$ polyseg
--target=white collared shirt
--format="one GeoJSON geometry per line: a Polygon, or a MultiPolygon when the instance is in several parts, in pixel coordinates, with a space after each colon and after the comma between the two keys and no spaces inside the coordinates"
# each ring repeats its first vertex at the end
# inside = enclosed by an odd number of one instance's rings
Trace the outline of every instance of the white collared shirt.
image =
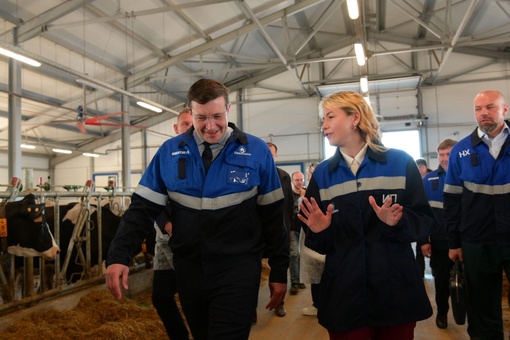
{"type": "Polygon", "coordinates": [[[510,130],[506,123],[505,124],[503,129],[495,138],[491,138],[485,133],[478,128],[477,130],[478,136],[489,146],[489,151],[496,160],[506,139],[510,132],[510,130]]]}
{"type": "Polygon", "coordinates": [[[357,155],[353,158],[349,156],[340,150],[341,153],[345,161],[346,162],[353,173],[356,174],[359,166],[365,157],[368,146],[366,143],[360,150],[357,155]]]}

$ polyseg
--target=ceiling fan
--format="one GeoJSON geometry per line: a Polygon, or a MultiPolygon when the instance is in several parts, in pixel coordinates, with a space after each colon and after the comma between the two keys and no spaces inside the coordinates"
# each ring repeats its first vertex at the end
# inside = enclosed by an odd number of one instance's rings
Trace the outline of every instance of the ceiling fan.
{"type": "Polygon", "coordinates": [[[89,118],[85,118],[85,112],[83,106],[79,105],[77,108],[77,114],[76,119],[60,120],[54,120],[41,125],[66,124],[74,124],[78,128],[80,132],[86,134],[87,132],[86,125],[97,126],[108,126],[125,127],[143,129],[148,127],[139,125],[134,125],[115,122],[107,121],[109,119],[113,117],[117,117],[126,114],[126,112],[117,112],[103,115],[99,115],[94,117],[89,118]]]}
{"type": "MultiPolygon", "coordinates": [[[[80,104],[77,108],[76,126],[77,126],[81,133],[88,133],[84,125],[103,126],[113,126],[124,127],[137,128],[141,129],[146,128],[146,126],[134,125],[121,123],[117,123],[104,121],[112,117],[121,116],[127,112],[117,112],[103,115],[90,118],[84,119],[84,112],[83,108],[80,104]]],[[[63,123],[64,121],[54,121],[53,123],[63,123]]],[[[72,121],[66,121],[64,122],[74,122],[72,121]]]]}

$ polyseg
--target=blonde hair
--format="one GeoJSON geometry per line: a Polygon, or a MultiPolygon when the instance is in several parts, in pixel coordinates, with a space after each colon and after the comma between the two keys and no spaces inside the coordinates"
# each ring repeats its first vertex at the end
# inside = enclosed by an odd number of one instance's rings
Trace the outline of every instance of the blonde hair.
{"type": "Polygon", "coordinates": [[[319,105],[319,114],[322,119],[323,117],[323,111],[325,107],[341,109],[349,116],[358,111],[360,118],[359,125],[357,126],[363,139],[370,148],[377,151],[382,151],[386,150],[381,140],[381,133],[378,122],[369,103],[359,93],[351,91],[343,91],[341,92],[333,93],[322,99],[319,105]]]}

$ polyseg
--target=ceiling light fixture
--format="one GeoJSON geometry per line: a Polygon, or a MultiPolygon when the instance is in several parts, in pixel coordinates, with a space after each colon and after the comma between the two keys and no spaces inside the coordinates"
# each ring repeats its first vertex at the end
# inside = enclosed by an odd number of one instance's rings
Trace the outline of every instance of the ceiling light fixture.
{"type": "Polygon", "coordinates": [[[359,16],[358,0],[347,0],[347,4],[349,17],[353,20],[357,19],[359,16]]]}
{"type": "Polygon", "coordinates": [[[35,149],[36,147],[37,146],[26,144],[20,144],[20,147],[26,149],[35,149]]]}
{"type": "Polygon", "coordinates": [[[114,92],[114,91],[101,85],[94,83],[85,79],[79,78],[75,81],[81,84],[86,85],[97,90],[110,94],[113,94],[114,92]]]}
{"type": "Polygon", "coordinates": [[[357,43],[355,43],[354,46],[357,62],[359,66],[364,66],[365,64],[365,55],[363,45],[359,42],[357,43]]]}
{"type": "Polygon", "coordinates": [[[0,54],[17,60],[36,67],[40,67],[41,63],[37,61],[6,49],[0,47],[0,54]]]}
{"type": "Polygon", "coordinates": [[[93,153],[88,153],[86,152],[81,155],[88,157],[92,157],[96,158],[99,157],[99,154],[93,153]]]}
{"type": "Polygon", "coordinates": [[[159,108],[149,104],[142,101],[137,101],[137,105],[141,106],[145,108],[155,112],[160,113],[162,112],[162,109],[159,108]]]}
{"type": "Polygon", "coordinates": [[[362,76],[360,79],[360,87],[361,91],[365,93],[368,92],[369,87],[368,86],[368,81],[367,76],[362,76]]]}
{"type": "Polygon", "coordinates": [[[52,151],[56,153],[69,154],[73,153],[71,152],[73,151],[64,149],[53,148],[52,151]]]}

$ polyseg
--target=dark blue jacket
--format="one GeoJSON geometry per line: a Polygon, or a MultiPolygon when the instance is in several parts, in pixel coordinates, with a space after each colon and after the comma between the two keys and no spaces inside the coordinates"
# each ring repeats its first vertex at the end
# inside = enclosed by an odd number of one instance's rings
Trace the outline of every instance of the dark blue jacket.
{"type": "Polygon", "coordinates": [[[267,145],[260,139],[242,132],[230,123],[234,131],[206,174],[198,147],[193,136],[193,128],[182,134],[165,142],[160,148],[146,170],[132,198],[132,203],[123,216],[117,234],[108,253],[108,264],[115,263],[128,264],[135,249],[153,228],[153,222],[161,213],[166,204],[166,219],[172,222],[173,234],[169,241],[172,251],[182,257],[200,258],[206,274],[216,274],[226,270],[231,266],[252,259],[261,258],[263,250],[267,254],[271,268],[270,281],[286,283],[288,263],[288,237],[284,226],[283,205],[283,194],[277,170],[267,145]]]}
{"type": "Polygon", "coordinates": [[[496,160],[490,153],[488,147],[478,136],[476,128],[471,135],[458,142],[451,150],[444,191],[444,216],[447,227],[450,249],[461,248],[461,241],[482,245],[493,245],[510,246],[510,134],[507,138],[496,160]]]}
{"type": "Polygon", "coordinates": [[[430,243],[435,247],[442,249],[448,249],[448,241],[446,227],[443,216],[443,191],[445,182],[446,172],[440,165],[437,169],[427,174],[423,179],[424,186],[426,195],[431,206],[439,223],[439,226],[437,230],[433,231],[428,240],[422,243],[430,243]]]}
{"type": "Polygon", "coordinates": [[[403,151],[391,149],[385,152],[377,152],[368,148],[366,156],[359,168],[356,177],[351,171],[338,150],[332,158],[318,165],[307,189],[306,197],[314,197],[324,212],[330,203],[334,203],[334,211],[330,227],[320,233],[313,233],[303,223],[306,233],[306,246],[326,256],[325,268],[322,276],[318,312],[319,323],[331,331],[342,332],[365,326],[395,326],[426,319],[432,315],[432,310],[414,254],[411,243],[428,236],[437,223],[425,196],[421,177],[413,159],[403,151]],[[404,207],[403,216],[396,226],[390,227],[378,218],[368,200],[369,196],[373,196],[379,206],[389,197],[404,207]]]}

